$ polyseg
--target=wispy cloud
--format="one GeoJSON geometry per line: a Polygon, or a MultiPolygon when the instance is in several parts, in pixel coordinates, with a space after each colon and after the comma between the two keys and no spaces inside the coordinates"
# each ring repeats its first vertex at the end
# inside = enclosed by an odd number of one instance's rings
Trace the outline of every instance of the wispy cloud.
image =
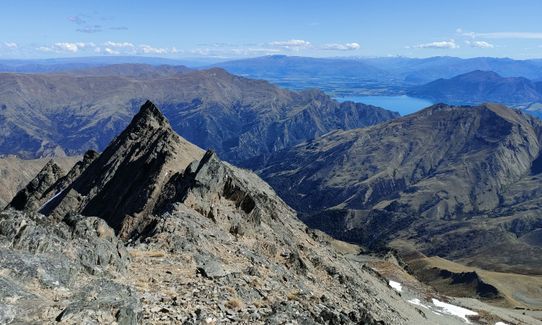
{"type": "Polygon", "coordinates": [[[343,44],[336,43],[332,43],[323,45],[321,49],[325,50],[344,51],[349,51],[356,50],[360,48],[359,44],[355,42],[343,44]]]}
{"type": "Polygon", "coordinates": [[[104,47],[104,52],[111,55],[119,55],[120,53],[120,51],[116,50],[106,47],[105,49],[104,47]]]}
{"type": "Polygon", "coordinates": [[[481,48],[483,49],[492,48],[496,47],[494,45],[488,42],[484,41],[470,41],[468,40],[464,42],[471,47],[476,48],[481,48]]]}
{"type": "Polygon", "coordinates": [[[135,48],[135,45],[133,43],[129,42],[116,42],[108,41],[104,43],[104,46],[111,48],[125,48],[131,49],[135,48]]]}
{"type": "Polygon", "coordinates": [[[542,32],[494,32],[484,33],[470,32],[466,32],[462,35],[474,38],[478,38],[501,39],[527,39],[542,40],[542,32]]]}
{"type": "Polygon", "coordinates": [[[173,46],[157,46],[151,43],[143,43],[139,44],[127,41],[108,41],[96,44],[89,42],[58,42],[50,44],[44,44],[34,49],[44,52],[85,55],[91,54],[112,55],[134,55],[167,56],[189,55],[226,58],[230,57],[245,57],[267,55],[305,51],[350,51],[357,50],[361,48],[359,44],[355,42],[345,43],[314,44],[306,40],[296,39],[291,40],[256,43],[235,44],[231,43],[221,43],[199,44],[197,48],[179,49],[173,46]]]}
{"type": "Polygon", "coordinates": [[[57,42],[50,46],[41,46],[36,49],[43,52],[55,52],[60,53],[65,52],[72,53],[76,53],[84,49],[94,48],[97,46],[93,43],[77,42],[57,42]]]}
{"type": "Polygon", "coordinates": [[[14,42],[4,42],[3,45],[7,48],[12,49],[16,49],[18,48],[18,44],[14,42]]]}
{"type": "Polygon", "coordinates": [[[256,46],[250,47],[244,47],[232,45],[231,47],[202,47],[186,51],[183,51],[183,53],[199,56],[203,56],[221,58],[227,58],[239,56],[247,56],[279,54],[282,50],[266,46],[260,47],[256,46]]]}
{"type": "Polygon", "coordinates": [[[270,46],[280,48],[287,50],[291,50],[298,51],[304,49],[310,48],[312,46],[310,42],[304,40],[296,39],[290,39],[292,40],[280,41],[274,41],[269,43],[270,46]]]}
{"type": "Polygon", "coordinates": [[[101,25],[95,25],[91,26],[87,26],[80,28],[76,29],[77,32],[86,33],[97,33],[103,31],[103,29],[101,25]]]}
{"type": "Polygon", "coordinates": [[[87,19],[85,18],[81,15],[77,15],[73,16],[69,16],[68,19],[68,20],[78,25],[83,25],[87,23],[87,19]]]}
{"type": "Polygon", "coordinates": [[[121,31],[129,29],[125,26],[108,26],[110,22],[114,20],[114,17],[99,17],[94,14],[80,14],[76,15],[67,17],[69,21],[77,25],[75,31],[83,33],[96,33],[101,32],[105,30],[111,30],[121,31]]]}
{"type": "Polygon", "coordinates": [[[158,48],[150,46],[150,45],[143,44],[139,46],[139,49],[145,54],[165,54],[169,53],[169,50],[165,48],[158,48]]]}
{"type": "Polygon", "coordinates": [[[456,40],[450,39],[452,40],[442,41],[436,41],[434,42],[421,44],[413,46],[414,48],[429,49],[456,49],[461,47],[454,41],[456,40]]]}

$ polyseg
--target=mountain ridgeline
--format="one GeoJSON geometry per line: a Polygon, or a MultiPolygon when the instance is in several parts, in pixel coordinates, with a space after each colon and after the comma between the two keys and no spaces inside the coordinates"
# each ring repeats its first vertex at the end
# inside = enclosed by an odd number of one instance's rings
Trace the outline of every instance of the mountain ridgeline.
{"type": "Polygon", "coordinates": [[[165,322],[193,324],[219,322],[282,324],[286,321],[317,323],[404,324],[412,323],[429,324],[444,320],[432,315],[425,316],[395,292],[373,271],[340,253],[331,245],[332,239],[321,232],[310,230],[296,218],[296,214],[256,175],[221,161],[213,151],[206,152],[174,133],[168,121],[153,103],[146,102],[125,130],[100,154],[90,152],[64,176],[53,162],[49,163],[0,216],[0,259],[5,270],[0,276],[2,297],[19,297],[7,300],[0,307],[8,322],[30,323],[56,320],[78,323],[110,323],[131,324],[165,322]],[[58,300],[55,292],[61,292],[62,300],[58,300]]]}
{"type": "Polygon", "coordinates": [[[503,77],[496,73],[491,71],[483,71],[477,70],[448,79],[439,79],[423,85],[410,88],[407,93],[412,96],[429,99],[435,102],[443,102],[451,104],[478,104],[486,102],[492,102],[515,105],[536,102],[542,102],[542,82],[534,82],[528,79],[521,77],[503,77]]]}
{"type": "Polygon", "coordinates": [[[521,77],[538,80],[542,77],[542,62],[538,60],[517,60],[506,58],[479,57],[466,59],[446,56],[423,58],[393,57],[369,58],[317,58],[277,55],[259,57],[222,62],[214,64],[215,67],[221,67],[232,73],[238,74],[253,78],[279,81],[285,83],[290,79],[303,82],[311,82],[317,75],[321,81],[313,80],[320,86],[324,88],[330,87],[327,80],[343,78],[344,85],[351,85],[352,80],[394,81],[390,84],[420,85],[441,78],[449,78],[476,70],[493,71],[505,77],[521,77]]]}
{"type": "Polygon", "coordinates": [[[333,132],[314,140],[276,153],[266,160],[254,161],[252,167],[273,186],[285,201],[304,214],[303,219],[309,226],[319,228],[343,240],[353,241],[376,249],[387,245],[401,249],[414,248],[431,256],[436,255],[464,263],[494,270],[539,274],[542,266],[539,258],[542,248],[538,239],[542,228],[540,190],[542,186],[541,159],[542,122],[521,112],[497,105],[488,104],[474,107],[456,107],[439,104],[408,116],[368,128],[333,132]]]}
{"type": "Polygon", "coordinates": [[[279,88],[264,81],[252,80],[232,75],[219,68],[199,71],[193,71],[180,67],[133,65],[128,64],[96,68],[56,74],[20,74],[6,73],[0,74],[0,154],[14,154],[27,158],[56,155],[79,155],[90,149],[102,151],[116,134],[125,128],[142,103],[148,98],[157,103],[171,122],[173,129],[190,141],[201,147],[212,148],[226,160],[236,162],[291,146],[316,137],[336,129],[349,129],[367,126],[397,117],[397,113],[366,105],[349,102],[339,103],[317,90],[294,92],[279,88]]]}

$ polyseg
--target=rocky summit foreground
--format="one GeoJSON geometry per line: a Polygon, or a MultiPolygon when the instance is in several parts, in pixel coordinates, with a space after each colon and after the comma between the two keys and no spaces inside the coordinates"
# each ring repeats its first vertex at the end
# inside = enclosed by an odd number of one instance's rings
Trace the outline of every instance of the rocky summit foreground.
{"type": "Polygon", "coordinates": [[[152,103],[147,102],[125,131],[99,156],[90,153],[65,176],[60,176],[54,164],[48,164],[31,184],[21,191],[0,217],[1,302],[0,307],[0,323],[64,322],[71,324],[115,323],[124,324],[151,323],[221,323],[228,322],[277,324],[293,321],[308,323],[357,323],[364,324],[425,322],[423,315],[391,289],[384,280],[366,267],[355,267],[329,245],[330,238],[309,229],[296,219],[295,213],[277,197],[270,187],[253,174],[224,163],[212,152],[204,152],[175,134],[164,117],[152,103]]]}

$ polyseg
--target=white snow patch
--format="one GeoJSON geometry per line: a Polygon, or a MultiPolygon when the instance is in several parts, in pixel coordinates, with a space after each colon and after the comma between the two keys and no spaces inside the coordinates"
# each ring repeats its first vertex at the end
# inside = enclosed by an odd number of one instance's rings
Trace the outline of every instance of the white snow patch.
{"type": "Polygon", "coordinates": [[[451,315],[457,316],[463,319],[466,323],[470,323],[467,317],[468,316],[474,316],[479,314],[475,312],[468,309],[457,306],[443,302],[433,298],[432,301],[435,306],[441,308],[444,313],[451,315]]]}
{"type": "Polygon", "coordinates": [[[398,292],[402,292],[402,287],[401,283],[391,280],[389,280],[389,286],[391,287],[398,292]]]}
{"type": "Polygon", "coordinates": [[[422,307],[426,309],[429,309],[429,307],[421,303],[420,299],[416,298],[406,301],[408,302],[415,305],[422,307]]]}
{"type": "Polygon", "coordinates": [[[43,204],[38,210],[38,211],[43,209],[45,207],[52,201],[60,195],[63,191],[60,191],[57,193],[43,204]]]}
{"type": "Polygon", "coordinates": [[[504,322],[498,321],[500,322],[495,323],[495,325],[509,325],[509,324],[504,322]]]}

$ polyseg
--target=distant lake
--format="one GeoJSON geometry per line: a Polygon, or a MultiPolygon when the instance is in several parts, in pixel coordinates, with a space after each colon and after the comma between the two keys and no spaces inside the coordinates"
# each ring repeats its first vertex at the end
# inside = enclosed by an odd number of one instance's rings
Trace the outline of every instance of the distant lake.
{"type": "Polygon", "coordinates": [[[358,102],[370,105],[381,107],[390,110],[398,112],[403,116],[416,112],[433,104],[432,102],[427,100],[403,95],[401,96],[360,96],[340,97],[335,99],[340,102],[349,101],[358,102]]]}

